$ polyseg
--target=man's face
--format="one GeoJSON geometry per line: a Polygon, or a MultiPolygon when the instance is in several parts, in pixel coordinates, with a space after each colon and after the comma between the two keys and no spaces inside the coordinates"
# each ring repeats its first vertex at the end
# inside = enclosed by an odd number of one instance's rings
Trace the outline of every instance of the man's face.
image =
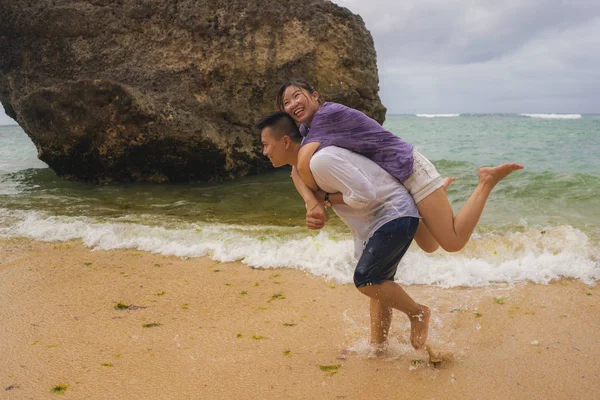
{"type": "Polygon", "coordinates": [[[278,139],[271,133],[273,132],[271,127],[265,127],[261,133],[261,140],[263,147],[263,155],[268,157],[274,167],[278,167],[287,164],[286,158],[287,154],[287,145],[286,143],[290,141],[288,135],[278,139]]]}

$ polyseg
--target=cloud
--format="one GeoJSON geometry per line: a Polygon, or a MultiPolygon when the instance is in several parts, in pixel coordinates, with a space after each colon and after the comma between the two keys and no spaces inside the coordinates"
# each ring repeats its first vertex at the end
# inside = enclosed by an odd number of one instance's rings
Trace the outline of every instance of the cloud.
{"type": "MultiPolygon", "coordinates": [[[[373,36],[378,56],[381,98],[389,113],[504,112],[600,113],[600,29],[600,2],[593,0],[482,0],[475,2],[471,0],[334,0],[337,4],[348,8],[362,17],[373,36]]],[[[14,123],[0,108],[0,124],[14,123]]]]}
{"type": "Polygon", "coordinates": [[[441,1],[431,0],[398,2],[391,0],[336,0],[337,4],[344,6],[361,15],[374,38],[380,75],[381,97],[390,112],[410,113],[419,112],[598,112],[600,104],[596,94],[600,88],[600,3],[593,1],[556,1],[544,0],[514,1],[483,1],[477,2],[458,0],[441,1]]]}

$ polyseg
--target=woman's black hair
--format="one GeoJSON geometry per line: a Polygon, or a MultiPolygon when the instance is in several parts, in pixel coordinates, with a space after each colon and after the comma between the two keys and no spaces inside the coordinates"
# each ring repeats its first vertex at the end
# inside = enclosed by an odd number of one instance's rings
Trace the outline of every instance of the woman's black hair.
{"type": "MultiPolygon", "coordinates": [[[[276,100],[278,109],[281,111],[284,111],[283,96],[287,88],[293,86],[298,87],[307,91],[311,96],[316,90],[306,81],[302,79],[294,79],[284,83],[278,90],[276,100]]],[[[321,103],[321,99],[317,99],[318,102],[321,103]]]]}

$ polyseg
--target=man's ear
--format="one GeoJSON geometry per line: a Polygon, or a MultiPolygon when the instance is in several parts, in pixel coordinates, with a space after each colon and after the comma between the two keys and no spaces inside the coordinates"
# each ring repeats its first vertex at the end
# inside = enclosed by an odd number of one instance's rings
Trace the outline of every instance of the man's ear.
{"type": "Polygon", "coordinates": [[[286,135],[282,138],[284,142],[284,146],[286,150],[288,149],[292,141],[290,137],[286,135]]]}

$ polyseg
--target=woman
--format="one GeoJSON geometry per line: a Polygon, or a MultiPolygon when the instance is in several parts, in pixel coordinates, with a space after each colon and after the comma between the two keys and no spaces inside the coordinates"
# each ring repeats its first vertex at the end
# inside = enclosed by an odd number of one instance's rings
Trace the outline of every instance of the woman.
{"type": "MultiPolygon", "coordinates": [[[[318,93],[306,81],[294,80],[286,83],[280,87],[277,97],[277,103],[280,110],[286,112],[300,125],[300,129],[305,139],[298,155],[298,169],[293,171],[292,177],[297,188],[310,209],[314,209],[320,203],[327,203],[329,194],[319,189],[312,176],[309,165],[312,156],[318,149],[328,146],[338,146],[366,156],[401,181],[414,198],[425,226],[419,226],[415,239],[420,247],[427,252],[435,251],[439,245],[448,252],[459,251],[465,246],[478,222],[486,202],[495,185],[512,172],[524,168],[519,164],[509,163],[489,168],[479,169],[479,184],[455,217],[445,190],[450,181],[444,182],[432,164],[409,144],[385,129],[378,123],[361,112],[340,104],[320,101],[318,93]]],[[[307,218],[307,224],[312,223],[314,228],[320,227],[318,221],[307,218]]]]}

